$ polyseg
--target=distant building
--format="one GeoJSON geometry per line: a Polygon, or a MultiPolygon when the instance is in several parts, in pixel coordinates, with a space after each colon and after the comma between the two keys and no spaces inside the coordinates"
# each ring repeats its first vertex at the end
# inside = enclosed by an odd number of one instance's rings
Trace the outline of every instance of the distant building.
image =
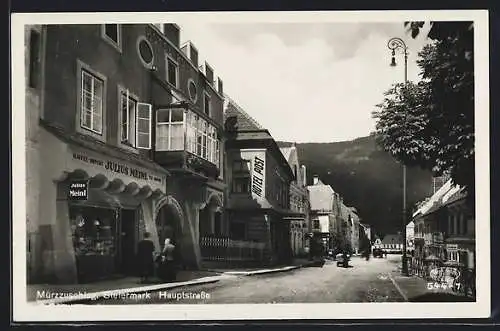
{"type": "Polygon", "coordinates": [[[371,229],[370,225],[364,223],[360,223],[360,236],[361,236],[363,232],[364,234],[368,239],[371,243],[372,239],[371,229]]]}
{"type": "Polygon", "coordinates": [[[304,255],[306,253],[305,248],[307,244],[307,234],[310,230],[310,224],[309,211],[310,207],[309,198],[309,192],[307,189],[306,167],[300,163],[296,146],[294,142],[293,146],[280,148],[281,151],[285,158],[288,162],[293,171],[295,179],[291,182],[289,195],[290,197],[290,209],[292,213],[288,218],[291,224],[291,242],[293,255],[296,256],[304,255]]]}
{"type": "Polygon", "coordinates": [[[322,182],[316,174],[313,178],[313,185],[307,186],[307,190],[309,191],[309,195],[311,210],[310,216],[311,220],[313,234],[323,237],[323,246],[333,248],[332,239],[335,233],[335,229],[337,228],[336,219],[334,212],[334,207],[336,194],[330,185],[327,185],[322,182]]]}
{"type": "Polygon", "coordinates": [[[403,247],[403,239],[401,235],[402,234],[388,234],[382,239],[380,248],[390,253],[402,253],[403,247]]]}

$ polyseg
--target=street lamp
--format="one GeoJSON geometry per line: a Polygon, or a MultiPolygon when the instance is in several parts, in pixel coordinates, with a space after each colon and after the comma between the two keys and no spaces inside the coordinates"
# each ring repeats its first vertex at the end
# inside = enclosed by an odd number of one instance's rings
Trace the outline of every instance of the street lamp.
{"type": "MultiPolygon", "coordinates": [[[[402,272],[403,275],[408,276],[408,268],[406,252],[407,248],[406,239],[406,232],[407,220],[406,211],[407,207],[406,196],[406,167],[403,163],[403,197],[402,220],[403,226],[402,233],[403,239],[402,272]]],[[[391,38],[388,42],[388,47],[392,52],[391,61],[390,65],[394,67],[396,64],[396,58],[395,60],[396,51],[401,51],[404,56],[404,64],[405,68],[404,75],[405,73],[404,80],[405,84],[408,80],[407,76],[408,48],[404,41],[400,38],[394,37],[396,38],[391,38]]]]}

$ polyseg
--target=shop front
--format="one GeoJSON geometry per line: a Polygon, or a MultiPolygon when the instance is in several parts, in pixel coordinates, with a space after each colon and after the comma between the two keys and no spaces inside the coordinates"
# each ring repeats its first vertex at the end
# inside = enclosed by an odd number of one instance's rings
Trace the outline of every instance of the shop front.
{"type": "Polygon", "coordinates": [[[66,137],[62,138],[45,131],[43,135],[43,147],[41,151],[45,161],[41,166],[40,208],[37,230],[39,239],[36,246],[35,254],[37,262],[36,278],[39,282],[50,283],[83,283],[135,274],[136,259],[135,254],[138,241],[142,239],[145,232],[149,232],[157,250],[160,249],[156,228],[154,210],[159,201],[165,198],[167,172],[150,161],[135,155],[79,139],[66,137]]]}

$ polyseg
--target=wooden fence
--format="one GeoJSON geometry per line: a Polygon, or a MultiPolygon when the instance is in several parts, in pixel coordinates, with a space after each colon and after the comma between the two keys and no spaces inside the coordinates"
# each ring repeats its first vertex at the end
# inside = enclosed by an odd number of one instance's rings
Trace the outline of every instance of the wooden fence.
{"type": "Polygon", "coordinates": [[[212,261],[222,261],[226,262],[239,261],[245,262],[246,261],[262,261],[264,258],[265,243],[252,241],[235,240],[228,237],[208,235],[200,237],[200,249],[203,260],[212,261]]]}

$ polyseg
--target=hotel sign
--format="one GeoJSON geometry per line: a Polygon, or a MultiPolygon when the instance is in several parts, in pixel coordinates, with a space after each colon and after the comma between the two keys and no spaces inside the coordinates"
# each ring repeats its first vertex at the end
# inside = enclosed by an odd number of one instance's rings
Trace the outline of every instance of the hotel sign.
{"type": "Polygon", "coordinates": [[[82,181],[75,181],[71,182],[69,186],[68,197],[69,200],[87,200],[88,198],[88,181],[84,180],[80,180],[82,181]]]}
{"type": "Polygon", "coordinates": [[[252,193],[256,194],[259,198],[263,196],[265,173],[265,160],[257,156],[255,156],[253,161],[252,174],[252,193]]]}

